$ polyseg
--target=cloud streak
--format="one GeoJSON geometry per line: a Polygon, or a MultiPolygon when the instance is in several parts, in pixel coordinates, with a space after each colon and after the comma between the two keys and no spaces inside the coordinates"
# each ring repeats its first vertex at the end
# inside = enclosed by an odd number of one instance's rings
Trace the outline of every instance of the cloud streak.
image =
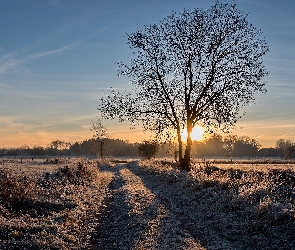
{"type": "Polygon", "coordinates": [[[51,50],[30,55],[26,60],[32,60],[44,57],[51,56],[51,55],[64,53],[64,52],[73,48],[80,44],[80,42],[76,41],[60,48],[53,50],[51,50]]]}
{"type": "Polygon", "coordinates": [[[14,53],[10,53],[5,55],[1,58],[0,59],[0,75],[8,71],[9,70],[14,68],[18,66],[18,65],[22,62],[16,59],[15,60],[16,54],[14,53]]]}
{"type": "Polygon", "coordinates": [[[58,0],[49,0],[49,5],[51,5],[58,8],[65,10],[66,10],[66,7],[58,0]]]}
{"type": "Polygon", "coordinates": [[[40,52],[31,54],[27,56],[21,57],[16,54],[18,53],[12,52],[7,54],[1,57],[0,58],[0,75],[15,69],[19,67],[20,65],[25,64],[31,61],[50,56],[61,54],[72,49],[89,40],[90,40],[99,34],[107,30],[107,28],[101,28],[103,29],[99,29],[92,34],[87,37],[82,39],[76,40],[66,45],[59,48],[40,52]]]}
{"type": "Polygon", "coordinates": [[[21,65],[29,62],[33,60],[39,59],[41,58],[63,53],[74,48],[75,47],[81,44],[81,42],[85,41],[85,39],[80,41],[75,41],[71,43],[60,48],[41,52],[35,53],[25,57],[19,58],[18,57],[16,53],[9,53],[5,55],[0,58],[0,75],[1,75],[9,71],[19,67],[21,65]]]}

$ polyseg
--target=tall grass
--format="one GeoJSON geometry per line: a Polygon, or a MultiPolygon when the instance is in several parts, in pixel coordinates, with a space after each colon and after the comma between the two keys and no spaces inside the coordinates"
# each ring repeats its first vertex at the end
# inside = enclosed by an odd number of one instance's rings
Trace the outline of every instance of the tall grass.
{"type": "MultiPolygon", "coordinates": [[[[35,172],[30,170],[28,175],[22,175],[21,171],[17,171],[13,168],[29,167],[25,165],[12,165],[8,168],[0,170],[0,249],[76,249],[87,248],[90,238],[91,233],[95,227],[97,210],[99,212],[100,205],[105,196],[105,192],[113,177],[112,173],[99,171],[95,163],[80,159],[79,161],[73,160],[66,165],[62,164],[58,166],[52,165],[52,171],[48,172],[44,172],[40,175],[40,170],[35,172]]],[[[34,167],[42,168],[42,164],[34,167]]],[[[31,163],[30,166],[37,163],[31,163]]]]}

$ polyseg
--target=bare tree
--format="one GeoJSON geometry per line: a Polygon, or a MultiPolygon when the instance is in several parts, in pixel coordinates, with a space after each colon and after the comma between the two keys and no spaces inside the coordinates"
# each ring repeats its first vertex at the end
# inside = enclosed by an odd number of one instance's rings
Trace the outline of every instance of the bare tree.
{"type": "Polygon", "coordinates": [[[133,51],[133,56],[130,60],[130,66],[119,62],[120,74],[130,77],[133,88],[130,92],[119,93],[113,90],[108,93],[106,97],[102,98],[99,107],[103,117],[111,119],[119,116],[119,121],[128,121],[133,125],[140,123],[144,129],[153,131],[160,135],[172,130],[176,131],[179,148],[179,160],[183,169],[189,170],[190,156],[192,142],[191,133],[194,126],[198,124],[210,131],[218,129],[226,131],[234,125],[240,117],[240,111],[242,107],[255,100],[254,94],[258,92],[265,93],[264,83],[260,80],[268,74],[262,63],[262,58],[269,49],[260,30],[256,28],[248,21],[248,17],[239,10],[235,4],[220,3],[217,1],[209,10],[195,9],[191,11],[186,9],[180,14],[173,13],[157,24],[147,25],[127,35],[128,43],[133,51]],[[185,127],[188,135],[184,155],[181,131],[185,127]]]}
{"type": "Polygon", "coordinates": [[[281,156],[285,158],[283,159],[287,159],[290,158],[290,152],[292,151],[292,147],[293,143],[288,139],[279,139],[276,143],[276,147],[280,155],[281,156]]]}
{"type": "Polygon", "coordinates": [[[67,149],[69,149],[70,145],[70,143],[59,140],[54,140],[56,141],[52,141],[49,145],[49,148],[51,148],[55,154],[62,153],[61,151],[63,151],[67,149]]]}
{"type": "Polygon", "coordinates": [[[92,132],[93,138],[97,140],[98,145],[97,146],[98,153],[99,155],[102,159],[105,157],[107,146],[108,140],[110,137],[109,133],[107,129],[103,124],[101,120],[102,119],[97,118],[96,119],[91,121],[91,126],[90,131],[92,132]]]}
{"type": "Polygon", "coordinates": [[[233,135],[231,134],[227,136],[226,136],[224,140],[224,147],[228,157],[232,158],[233,156],[235,145],[235,144],[238,140],[238,136],[237,135],[233,135]]]}

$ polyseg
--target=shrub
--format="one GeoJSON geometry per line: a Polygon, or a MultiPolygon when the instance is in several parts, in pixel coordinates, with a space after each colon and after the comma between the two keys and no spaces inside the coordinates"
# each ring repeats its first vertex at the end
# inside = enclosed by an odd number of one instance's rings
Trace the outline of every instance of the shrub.
{"type": "Polygon", "coordinates": [[[77,185],[81,184],[82,185],[95,181],[98,179],[100,173],[98,169],[94,165],[90,165],[89,162],[77,162],[79,163],[75,166],[69,166],[67,165],[60,168],[59,169],[55,174],[56,177],[60,178],[65,185],[69,183],[77,185]]]}
{"type": "Polygon", "coordinates": [[[37,192],[35,182],[27,177],[25,176],[12,176],[8,171],[2,170],[0,172],[0,201],[5,207],[15,211],[19,210],[27,203],[33,200],[37,192]]]}
{"type": "Polygon", "coordinates": [[[155,155],[159,150],[159,146],[157,142],[158,141],[150,141],[144,140],[143,142],[139,144],[138,149],[139,156],[145,159],[150,159],[155,156],[155,155]]]}

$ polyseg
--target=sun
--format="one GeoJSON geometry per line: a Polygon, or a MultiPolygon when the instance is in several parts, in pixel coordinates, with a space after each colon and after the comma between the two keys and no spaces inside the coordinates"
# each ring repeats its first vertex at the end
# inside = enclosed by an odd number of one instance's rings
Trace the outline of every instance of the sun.
{"type": "MultiPolygon", "coordinates": [[[[191,138],[194,142],[195,141],[201,140],[203,136],[204,132],[203,128],[199,126],[196,126],[192,129],[191,138]]],[[[181,136],[183,141],[186,141],[187,139],[187,132],[185,128],[182,132],[181,136]]]]}

